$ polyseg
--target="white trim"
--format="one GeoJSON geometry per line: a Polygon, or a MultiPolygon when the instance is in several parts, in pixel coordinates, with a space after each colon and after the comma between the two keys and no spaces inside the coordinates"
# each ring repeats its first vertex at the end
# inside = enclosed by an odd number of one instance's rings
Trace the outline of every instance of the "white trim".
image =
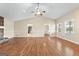
{"type": "Polygon", "coordinates": [[[0,26],[0,28],[4,28],[4,26],[0,26]]]}
{"type": "MultiPolygon", "coordinates": [[[[17,37],[45,37],[43,36],[35,36],[31,35],[33,36],[14,36],[17,37]]],[[[14,37],[13,36],[13,38],[14,38],[14,37]]]]}
{"type": "Polygon", "coordinates": [[[27,35],[28,36],[29,36],[28,32],[28,28],[29,26],[33,26],[33,24],[27,24],[27,33],[26,31],[27,35]]]}
{"type": "Polygon", "coordinates": [[[33,26],[33,24],[27,24],[27,28],[29,26],[33,26]]]}
{"type": "Polygon", "coordinates": [[[76,44],[79,45],[79,42],[76,42],[72,40],[68,39],[64,37],[56,36],[57,37],[58,37],[71,42],[76,44]]]}
{"type": "Polygon", "coordinates": [[[40,36],[36,35],[30,35],[32,34],[25,36],[27,37],[44,37],[44,35],[40,36]]]}

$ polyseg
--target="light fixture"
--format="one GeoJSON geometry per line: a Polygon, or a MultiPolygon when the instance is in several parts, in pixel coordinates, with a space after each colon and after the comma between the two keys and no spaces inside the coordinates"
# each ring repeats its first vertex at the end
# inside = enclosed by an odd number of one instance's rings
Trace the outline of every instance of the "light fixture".
{"type": "Polygon", "coordinates": [[[37,7],[35,11],[35,16],[39,15],[43,16],[42,15],[46,12],[41,9],[40,8],[39,3],[37,3],[37,7]]]}

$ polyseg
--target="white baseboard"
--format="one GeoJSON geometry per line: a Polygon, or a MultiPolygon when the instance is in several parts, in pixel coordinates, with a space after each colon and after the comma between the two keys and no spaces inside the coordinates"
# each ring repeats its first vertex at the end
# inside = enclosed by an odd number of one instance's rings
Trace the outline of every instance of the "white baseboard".
{"type": "Polygon", "coordinates": [[[69,41],[78,45],[79,45],[79,42],[76,42],[72,40],[68,39],[64,37],[59,36],[55,36],[65,40],[69,41]]]}

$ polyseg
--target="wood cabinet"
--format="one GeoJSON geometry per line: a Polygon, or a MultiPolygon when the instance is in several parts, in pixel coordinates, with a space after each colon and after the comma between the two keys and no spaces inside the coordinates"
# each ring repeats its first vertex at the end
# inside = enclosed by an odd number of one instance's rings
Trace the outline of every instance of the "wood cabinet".
{"type": "Polygon", "coordinates": [[[4,26],[4,17],[0,16],[0,26],[4,26]]]}
{"type": "Polygon", "coordinates": [[[2,28],[0,28],[0,37],[4,37],[4,29],[2,28]]]}
{"type": "Polygon", "coordinates": [[[4,38],[4,17],[0,16],[0,41],[3,36],[4,38]]]}

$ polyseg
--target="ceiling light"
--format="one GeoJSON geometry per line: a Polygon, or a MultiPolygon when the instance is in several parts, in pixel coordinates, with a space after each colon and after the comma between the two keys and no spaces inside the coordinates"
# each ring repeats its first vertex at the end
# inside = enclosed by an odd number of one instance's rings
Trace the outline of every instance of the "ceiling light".
{"type": "Polygon", "coordinates": [[[43,10],[39,8],[39,6],[40,8],[39,3],[37,3],[37,7],[34,13],[35,13],[35,16],[39,15],[43,16],[42,15],[46,12],[44,11],[43,10]]]}

